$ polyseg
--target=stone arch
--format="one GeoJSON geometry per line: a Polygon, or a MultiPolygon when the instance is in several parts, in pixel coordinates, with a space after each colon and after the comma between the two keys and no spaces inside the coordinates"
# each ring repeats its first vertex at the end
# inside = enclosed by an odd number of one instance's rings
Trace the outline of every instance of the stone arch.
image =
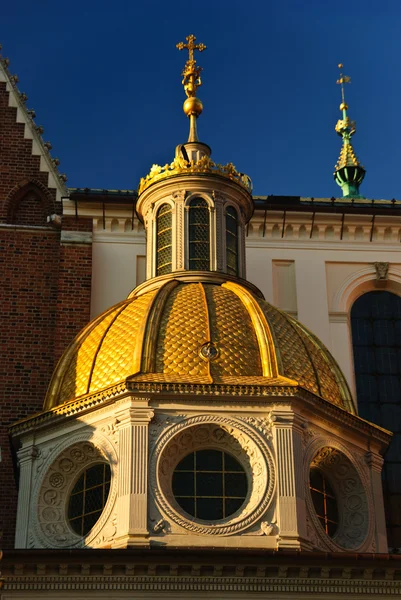
{"type": "MultiPolygon", "coordinates": [[[[376,400],[369,396],[369,400],[363,403],[357,384],[357,380],[353,339],[351,328],[351,311],[356,301],[366,294],[373,292],[388,292],[401,298],[401,269],[390,265],[388,271],[388,278],[385,282],[385,287],[379,288],[375,285],[376,281],[376,274],[373,264],[353,273],[345,279],[334,297],[333,306],[334,311],[344,315],[348,322],[348,341],[354,386],[360,398],[356,398],[358,409],[362,417],[388,429],[392,422],[398,425],[399,420],[396,416],[399,412],[399,404],[392,400],[385,403],[379,400],[380,394],[378,390],[376,400]],[[384,412],[385,410],[388,418],[384,419],[384,412]]],[[[390,547],[401,548],[401,528],[397,525],[399,512],[401,504],[394,498],[398,498],[391,486],[395,480],[399,481],[401,470],[393,455],[398,455],[399,441],[401,437],[400,431],[395,431],[395,435],[385,457],[384,468],[384,484],[386,488],[385,498],[387,501],[386,510],[388,530],[388,538],[390,547]]],[[[393,393],[392,398],[396,397],[393,393]]]]}
{"type": "Polygon", "coordinates": [[[31,180],[25,180],[16,185],[9,193],[6,199],[5,205],[7,222],[11,224],[43,226],[47,226],[47,217],[56,212],[55,207],[55,201],[47,187],[40,181],[35,179],[31,180]]]}
{"type": "MultiPolygon", "coordinates": [[[[333,299],[332,312],[349,313],[354,302],[361,295],[370,291],[378,291],[375,285],[376,279],[375,270],[373,265],[359,270],[349,275],[338,289],[333,299]]],[[[390,265],[388,272],[388,278],[385,289],[401,297],[401,270],[390,265]]]]}

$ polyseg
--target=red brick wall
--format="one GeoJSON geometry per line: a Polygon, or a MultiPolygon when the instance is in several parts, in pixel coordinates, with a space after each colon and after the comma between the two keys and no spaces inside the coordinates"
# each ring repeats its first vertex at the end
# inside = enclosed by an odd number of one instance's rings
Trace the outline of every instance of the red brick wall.
{"type": "MultiPolygon", "coordinates": [[[[13,190],[26,183],[34,180],[47,190],[48,174],[39,170],[40,156],[32,156],[32,141],[24,138],[25,127],[23,123],[16,123],[17,109],[8,106],[9,98],[5,83],[0,82],[0,201],[0,222],[6,222],[8,218],[10,195],[13,196],[13,190]]],[[[55,190],[48,190],[49,198],[55,199],[55,190]]]]}
{"type": "Polygon", "coordinates": [[[8,427],[14,422],[40,410],[49,380],[54,360],[54,335],[58,290],[59,234],[53,231],[9,230],[0,227],[0,269],[1,275],[0,298],[1,345],[0,356],[0,403],[1,419],[0,442],[2,453],[0,476],[0,529],[3,533],[2,547],[12,547],[13,543],[17,496],[8,437],[8,427]]]}
{"type": "MultiPolygon", "coordinates": [[[[91,278],[91,244],[63,244],[61,232],[46,224],[46,216],[60,211],[61,205],[55,202],[55,191],[47,188],[48,174],[39,171],[39,157],[31,155],[32,141],[24,139],[24,125],[16,123],[16,108],[8,108],[8,96],[4,84],[0,83],[0,333],[0,442],[2,457],[0,464],[0,543],[3,548],[13,548],[17,499],[17,493],[8,434],[9,425],[41,410],[48,385],[56,362],[64,349],[89,319],[91,278]]],[[[69,230],[91,231],[91,223],[65,219],[64,227],[69,230]]]]}
{"type": "Polygon", "coordinates": [[[22,225],[29,225],[33,223],[44,226],[47,226],[47,215],[46,207],[39,195],[32,191],[28,191],[22,198],[17,201],[14,201],[9,214],[11,223],[22,225]]]}

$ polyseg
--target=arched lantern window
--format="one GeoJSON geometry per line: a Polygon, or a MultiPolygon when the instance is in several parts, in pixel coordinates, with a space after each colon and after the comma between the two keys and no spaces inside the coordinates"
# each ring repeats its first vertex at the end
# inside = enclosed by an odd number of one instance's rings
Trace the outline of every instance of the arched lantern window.
{"type": "Polygon", "coordinates": [[[157,213],[156,226],[157,239],[156,244],[156,276],[167,274],[172,272],[172,207],[168,203],[161,205],[157,213]]]}
{"type": "Polygon", "coordinates": [[[210,222],[208,205],[206,201],[201,198],[194,198],[189,205],[189,270],[207,271],[210,270],[210,222]]]}
{"type": "Polygon", "coordinates": [[[401,346],[401,297],[386,291],[373,291],[364,294],[357,299],[351,308],[351,321],[356,385],[359,415],[393,432],[393,438],[386,454],[382,473],[389,547],[401,547],[401,527],[399,517],[401,513],[401,346]]]}
{"type": "Polygon", "coordinates": [[[226,257],[227,273],[231,275],[238,275],[238,217],[237,212],[233,206],[228,206],[226,213],[226,257]]]}

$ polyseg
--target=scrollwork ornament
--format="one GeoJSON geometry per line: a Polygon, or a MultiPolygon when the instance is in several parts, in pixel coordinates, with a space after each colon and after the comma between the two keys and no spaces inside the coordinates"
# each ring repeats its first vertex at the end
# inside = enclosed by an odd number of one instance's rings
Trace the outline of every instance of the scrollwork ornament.
{"type": "Polygon", "coordinates": [[[117,420],[115,419],[112,421],[107,423],[101,427],[101,432],[117,446],[119,438],[118,433],[117,420]]]}
{"type": "Polygon", "coordinates": [[[41,472],[43,466],[48,458],[52,453],[54,448],[52,445],[51,447],[43,448],[39,448],[36,460],[36,472],[39,473],[41,472]]]}
{"type": "Polygon", "coordinates": [[[154,417],[149,426],[149,435],[151,442],[160,437],[160,436],[165,429],[182,421],[186,417],[183,415],[173,415],[161,414],[159,413],[154,417]]]}
{"type": "Polygon", "coordinates": [[[252,426],[262,434],[266,439],[271,440],[273,436],[272,433],[272,429],[270,420],[266,417],[261,417],[247,416],[240,419],[252,426]]]}

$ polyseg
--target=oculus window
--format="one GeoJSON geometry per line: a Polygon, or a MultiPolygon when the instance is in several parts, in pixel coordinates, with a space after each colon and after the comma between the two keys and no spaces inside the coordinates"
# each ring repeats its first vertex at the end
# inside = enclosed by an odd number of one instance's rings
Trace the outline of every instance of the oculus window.
{"type": "Polygon", "coordinates": [[[310,471],[310,488],[313,504],[319,521],[327,535],[333,537],[337,530],[338,522],[338,510],[336,496],[328,480],[323,472],[315,468],[310,471]]]}
{"type": "Polygon", "coordinates": [[[92,466],[83,472],[77,481],[70,495],[68,506],[68,520],[73,531],[79,535],[84,536],[88,534],[98,520],[106,504],[109,493],[111,477],[111,471],[109,465],[103,463],[92,466]]]}
{"type": "Polygon", "coordinates": [[[233,457],[224,451],[208,449],[193,452],[180,461],[174,472],[172,485],[173,493],[178,504],[185,512],[194,517],[202,520],[213,521],[228,518],[240,509],[246,498],[248,490],[247,476],[241,464],[233,457]]]}

